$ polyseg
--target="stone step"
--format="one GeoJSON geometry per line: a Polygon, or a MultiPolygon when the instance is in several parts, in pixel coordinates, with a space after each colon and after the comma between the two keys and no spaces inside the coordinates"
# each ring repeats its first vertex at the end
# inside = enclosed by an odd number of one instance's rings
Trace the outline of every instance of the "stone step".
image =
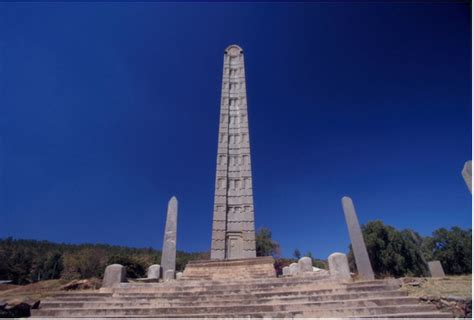
{"type": "Polygon", "coordinates": [[[399,286],[371,286],[347,288],[345,287],[336,287],[318,288],[318,286],[305,286],[303,287],[284,288],[260,290],[243,290],[239,289],[227,290],[214,290],[190,292],[191,291],[177,292],[165,292],[144,290],[135,292],[118,292],[114,293],[114,296],[134,296],[139,295],[161,297],[176,297],[176,298],[189,296],[193,296],[226,295],[250,295],[255,296],[261,294],[265,295],[272,294],[284,294],[286,293],[291,294],[297,292],[304,294],[308,292],[327,294],[339,292],[366,292],[387,291],[399,289],[399,286]]]}
{"type": "MultiPolygon", "coordinates": [[[[381,314],[377,315],[377,318],[395,318],[402,319],[423,318],[429,318],[433,319],[439,318],[446,319],[450,319],[454,318],[453,314],[445,312],[437,311],[433,311],[435,312],[427,312],[405,313],[385,314],[381,314]]],[[[370,315],[366,316],[360,316],[358,317],[365,318],[373,318],[373,315],[370,315]]]]}
{"type": "Polygon", "coordinates": [[[259,297],[243,295],[202,297],[186,297],[178,299],[168,299],[152,297],[118,297],[102,299],[85,298],[77,299],[56,299],[48,298],[41,303],[42,307],[50,306],[50,304],[77,303],[87,303],[91,302],[96,303],[119,303],[135,301],[142,303],[149,302],[149,303],[159,301],[163,303],[170,303],[190,305],[195,304],[204,304],[209,303],[221,305],[225,303],[229,304],[242,301],[247,304],[249,301],[255,303],[264,303],[281,301],[286,302],[323,301],[335,300],[339,299],[344,300],[380,297],[386,297],[390,298],[399,297],[406,297],[407,293],[403,291],[382,291],[380,292],[368,292],[346,293],[305,295],[305,294],[286,295],[282,296],[267,294],[269,295],[259,297]]]}
{"type": "MultiPolygon", "coordinates": [[[[299,283],[312,283],[315,281],[321,282],[322,281],[339,282],[328,276],[323,277],[319,276],[302,276],[300,277],[289,277],[271,278],[263,279],[241,280],[231,280],[227,281],[217,280],[209,280],[205,281],[199,280],[182,280],[183,278],[177,281],[154,283],[144,283],[136,282],[122,283],[121,287],[127,288],[134,287],[153,286],[160,287],[167,286],[189,288],[189,287],[202,286],[231,285],[243,285],[241,286],[249,285],[270,284],[299,283]]],[[[380,283],[386,281],[375,280],[373,281],[363,281],[366,282],[380,283]]]]}
{"type": "MultiPolygon", "coordinates": [[[[402,319],[423,318],[441,318],[445,319],[454,317],[451,313],[436,312],[418,312],[414,313],[407,313],[385,314],[381,314],[377,315],[377,318],[398,318],[402,319]]],[[[296,312],[289,315],[285,313],[275,313],[267,315],[267,317],[277,318],[292,317],[302,317],[302,314],[296,312]]],[[[220,315],[208,315],[190,315],[189,318],[216,318],[223,317],[220,315]]],[[[150,316],[146,317],[142,316],[132,316],[135,320],[138,320],[163,319],[155,316],[150,316]]],[[[107,320],[122,319],[125,317],[106,316],[108,317],[94,317],[94,320],[107,320]]],[[[263,318],[264,316],[260,314],[247,314],[246,317],[257,318],[263,318]]],[[[50,316],[34,316],[29,319],[39,319],[50,318],[50,316]]],[[[55,319],[60,320],[71,320],[71,317],[55,317],[55,319]]],[[[373,318],[373,315],[360,315],[359,318],[373,318]]],[[[166,316],[166,318],[183,318],[180,316],[166,316]]],[[[244,317],[241,315],[237,315],[234,317],[244,317]]],[[[232,316],[228,316],[225,318],[229,318],[232,316]]]]}
{"type": "MultiPolygon", "coordinates": [[[[233,297],[244,299],[243,298],[251,296],[256,299],[272,297],[291,296],[300,295],[298,296],[308,295],[312,296],[317,295],[322,295],[342,293],[354,293],[390,291],[399,289],[399,286],[380,286],[369,285],[367,286],[347,287],[343,286],[324,288],[318,288],[318,286],[314,286],[306,288],[294,288],[282,290],[249,291],[243,290],[226,290],[199,292],[128,292],[126,291],[114,293],[113,297],[117,298],[132,299],[145,299],[149,298],[162,299],[182,299],[191,297],[192,299],[210,298],[214,297],[218,299],[233,297]]],[[[95,295],[91,297],[88,293],[78,294],[60,293],[51,297],[58,300],[72,300],[85,299],[83,300],[106,299],[112,296],[109,294],[100,296],[95,295]]]]}
{"type": "Polygon", "coordinates": [[[360,304],[360,301],[377,305],[382,303],[383,305],[403,303],[413,304],[418,302],[418,298],[409,297],[398,294],[391,293],[389,294],[379,294],[375,297],[355,295],[335,295],[307,297],[276,298],[255,300],[255,299],[224,300],[218,301],[214,300],[208,301],[193,301],[149,299],[136,299],[132,300],[120,299],[113,299],[102,301],[73,301],[46,301],[41,303],[41,308],[45,309],[56,308],[103,308],[148,307],[158,307],[162,306],[169,307],[191,307],[232,306],[263,305],[286,304],[307,304],[318,305],[339,303],[340,304],[360,304]]]}
{"type": "Polygon", "coordinates": [[[76,309],[72,308],[52,309],[41,309],[35,310],[33,316],[54,317],[67,317],[128,316],[141,317],[145,316],[164,317],[239,317],[298,316],[325,317],[373,316],[389,314],[392,315],[399,313],[409,314],[418,313],[436,313],[436,308],[431,305],[416,304],[377,306],[340,307],[335,306],[328,308],[316,308],[310,305],[305,305],[293,304],[290,305],[252,306],[226,307],[212,307],[208,308],[204,307],[197,308],[193,307],[167,308],[146,308],[142,307],[136,308],[120,308],[76,309]]]}
{"type": "Polygon", "coordinates": [[[213,292],[217,294],[232,293],[265,292],[277,290],[290,290],[299,289],[299,290],[319,288],[346,288],[349,290],[359,290],[367,288],[371,288],[374,290],[388,288],[399,288],[399,285],[379,284],[372,284],[352,286],[338,283],[310,283],[306,284],[292,285],[293,284],[275,285],[271,284],[267,285],[249,286],[240,286],[236,285],[230,286],[221,286],[223,285],[216,286],[187,288],[171,287],[163,287],[165,286],[158,287],[154,286],[146,287],[140,287],[118,288],[114,290],[115,294],[128,293],[147,293],[192,294],[196,294],[213,292]]]}
{"type": "MultiPolygon", "coordinates": [[[[391,288],[387,290],[370,290],[371,288],[365,290],[355,289],[348,289],[340,288],[338,289],[316,289],[308,290],[298,289],[282,291],[252,292],[246,293],[236,293],[222,292],[218,294],[209,293],[203,294],[182,293],[178,294],[154,293],[122,293],[113,295],[113,299],[131,300],[158,299],[162,300],[199,301],[213,301],[217,302],[223,300],[239,300],[252,299],[256,300],[265,299],[273,299],[299,297],[321,297],[335,295],[345,295],[349,294],[369,297],[386,292],[393,292],[399,288],[391,288]]],[[[109,296],[105,296],[99,299],[95,297],[72,295],[63,295],[52,297],[46,301],[53,300],[59,302],[71,302],[80,300],[85,301],[104,301],[112,298],[109,296]]]]}

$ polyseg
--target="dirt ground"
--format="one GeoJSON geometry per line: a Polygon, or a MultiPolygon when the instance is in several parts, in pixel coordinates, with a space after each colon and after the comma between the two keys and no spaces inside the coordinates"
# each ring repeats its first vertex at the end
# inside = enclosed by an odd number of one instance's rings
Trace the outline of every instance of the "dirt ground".
{"type": "Polygon", "coordinates": [[[53,292],[57,292],[61,286],[69,282],[68,280],[48,280],[44,281],[41,281],[33,284],[20,286],[18,285],[4,285],[0,286],[0,300],[6,301],[15,300],[40,300],[45,297],[49,295],[53,292]]]}
{"type": "Polygon", "coordinates": [[[448,276],[444,278],[404,278],[402,279],[404,283],[402,289],[406,290],[410,295],[418,297],[425,296],[434,296],[438,297],[447,296],[454,296],[472,299],[472,275],[467,275],[465,276],[448,276]]]}

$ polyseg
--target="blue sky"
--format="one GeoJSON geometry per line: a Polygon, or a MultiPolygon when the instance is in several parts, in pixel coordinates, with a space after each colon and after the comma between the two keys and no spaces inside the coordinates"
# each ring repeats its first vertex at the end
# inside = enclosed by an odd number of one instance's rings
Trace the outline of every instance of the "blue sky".
{"type": "Polygon", "coordinates": [[[439,227],[471,227],[471,197],[460,174],[464,161],[471,159],[471,19],[469,3],[376,4],[372,3],[266,4],[62,3],[22,4],[0,3],[0,173],[0,237],[39,239],[71,243],[96,242],[161,249],[167,202],[173,194],[179,201],[178,250],[203,251],[210,248],[223,49],[233,42],[243,47],[245,53],[254,184],[256,227],[269,227],[287,257],[297,248],[322,259],[335,251],[347,252],[349,241],[340,200],[346,194],[353,198],[361,223],[376,219],[399,228],[411,228],[426,236],[439,227]]]}

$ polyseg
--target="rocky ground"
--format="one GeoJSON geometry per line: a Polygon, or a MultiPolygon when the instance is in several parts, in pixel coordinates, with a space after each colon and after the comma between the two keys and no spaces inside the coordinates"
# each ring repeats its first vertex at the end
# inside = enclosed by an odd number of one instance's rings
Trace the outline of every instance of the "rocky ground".
{"type": "Polygon", "coordinates": [[[402,290],[408,291],[410,295],[419,297],[422,302],[429,303],[433,303],[437,305],[438,309],[451,312],[457,317],[472,317],[472,275],[466,276],[450,276],[443,278],[402,278],[403,283],[402,290]]]}

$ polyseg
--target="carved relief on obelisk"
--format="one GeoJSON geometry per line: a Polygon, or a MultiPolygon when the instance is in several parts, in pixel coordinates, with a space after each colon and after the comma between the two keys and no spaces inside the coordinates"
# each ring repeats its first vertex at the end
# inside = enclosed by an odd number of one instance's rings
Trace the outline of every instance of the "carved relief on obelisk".
{"type": "Polygon", "coordinates": [[[229,259],[252,258],[256,257],[253,195],[247,107],[247,100],[243,51],[238,45],[231,45],[224,51],[224,64],[223,71],[217,161],[212,236],[211,259],[229,259]]]}

